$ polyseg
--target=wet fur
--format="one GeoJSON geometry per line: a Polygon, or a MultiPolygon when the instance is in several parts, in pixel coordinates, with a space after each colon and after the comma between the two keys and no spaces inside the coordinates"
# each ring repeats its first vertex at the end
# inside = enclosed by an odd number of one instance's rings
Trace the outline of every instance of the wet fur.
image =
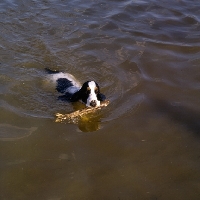
{"type": "MultiPolygon", "coordinates": [[[[74,81],[67,79],[69,78],[63,77],[59,78],[59,76],[56,80],[56,90],[64,95],[59,96],[59,99],[71,102],[75,102],[81,100],[83,103],[88,104],[88,99],[90,95],[87,89],[89,87],[89,83],[94,82],[98,92],[96,93],[95,94],[95,99],[100,102],[105,100],[106,99],[105,95],[100,92],[100,88],[98,84],[96,82],[92,81],[88,81],[84,83],[80,88],[77,83],[76,86],[74,82],[74,81]]],[[[52,74],[52,75],[61,73],[58,71],[54,71],[47,68],[45,69],[48,74],[52,74]]]]}

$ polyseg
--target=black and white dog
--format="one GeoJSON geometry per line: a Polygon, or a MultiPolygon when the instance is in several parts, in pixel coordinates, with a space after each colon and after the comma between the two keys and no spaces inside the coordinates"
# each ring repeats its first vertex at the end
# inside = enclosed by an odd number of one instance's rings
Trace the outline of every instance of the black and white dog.
{"type": "Polygon", "coordinates": [[[52,79],[56,82],[56,90],[61,93],[63,94],[60,98],[60,99],[72,102],[75,102],[81,100],[88,107],[96,107],[100,106],[100,102],[105,100],[106,98],[100,91],[99,85],[94,81],[89,81],[85,82],[81,87],[80,83],[75,79],[75,77],[70,74],[52,70],[47,68],[45,68],[45,69],[49,75],[50,74],[52,79]]]}

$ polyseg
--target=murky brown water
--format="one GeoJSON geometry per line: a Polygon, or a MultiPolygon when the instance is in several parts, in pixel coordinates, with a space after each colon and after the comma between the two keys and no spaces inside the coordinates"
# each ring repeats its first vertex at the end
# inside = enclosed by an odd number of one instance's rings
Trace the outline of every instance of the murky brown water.
{"type": "Polygon", "coordinates": [[[57,0],[47,1],[29,0],[25,1],[7,0],[0,3],[0,168],[0,199],[5,200],[80,200],[100,200],[104,199],[123,200],[166,200],[173,199],[177,200],[200,199],[200,60],[200,2],[196,0],[142,1],[98,0],[67,1],[57,0]],[[61,123],[54,123],[55,112],[68,113],[79,106],[57,100],[58,94],[44,72],[44,67],[48,67],[73,74],[81,82],[92,79],[98,82],[111,103],[107,108],[85,120],[80,121],[78,125],[61,123]]]}

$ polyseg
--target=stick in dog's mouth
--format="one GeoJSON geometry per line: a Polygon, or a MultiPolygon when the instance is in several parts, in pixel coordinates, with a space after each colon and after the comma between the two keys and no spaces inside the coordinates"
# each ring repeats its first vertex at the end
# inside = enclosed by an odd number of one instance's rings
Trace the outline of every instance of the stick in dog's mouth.
{"type": "Polygon", "coordinates": [[[68,114],[64,114],[56,113],[56,117],[55,122],[64,122],[77,124],[79,119],[85,115],[86,115],[102,108],[108,106],[108,104],[111,102],[108,100],[104,100],[106,101],[101,102],[100,106],[96,107],[87,107],[83,109],[79,110],[73,112],[68,114]]]}

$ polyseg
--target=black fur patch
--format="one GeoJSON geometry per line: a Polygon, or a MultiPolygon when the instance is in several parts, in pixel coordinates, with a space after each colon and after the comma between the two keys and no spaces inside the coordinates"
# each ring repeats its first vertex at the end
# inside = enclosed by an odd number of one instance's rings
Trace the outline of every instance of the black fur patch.
{"type": "Polygon", "coordinates": [[[57,78],[57,83],[56,90],[61,93],[64,93],[66,90],[68,88],[72,86],[73,86],[72,82],[65,78],[59,78],[58,80],[57,78]]]}

